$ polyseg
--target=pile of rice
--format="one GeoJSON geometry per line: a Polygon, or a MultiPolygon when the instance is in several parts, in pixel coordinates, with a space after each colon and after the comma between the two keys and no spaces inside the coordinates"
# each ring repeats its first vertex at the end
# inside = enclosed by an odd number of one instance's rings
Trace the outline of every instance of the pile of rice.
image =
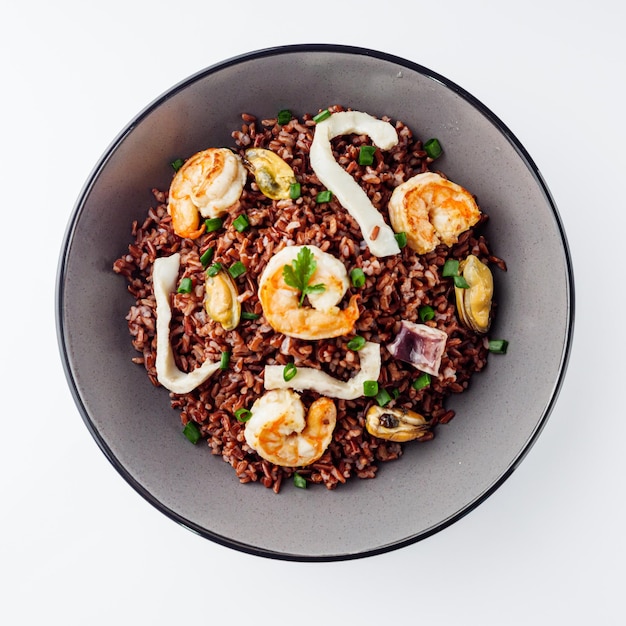
{"type": "MultiPolygon", "coordinates": [[[[449,422],[455,414],[444,406],[448,395],[465,391],[473,374],[486,366],[488,354],[488,340],[463,326],[456,315],[453,281],[440,275],[446,259],[476,255],[482,262],[505,269],[503,261],[492,255],[481,230],[488,217],[484,213],[478,225],[462,234],[458,243],[450,248],[441,244],[431,253],[420,256],[405,246],[398,256],[374,258],[364,244],[358,224],[334,198],[328,203],[316,204],[316,194],[324,189],[309,165],[309,152],[316,124],[309,114],[280,126],[275,119],[260,120],[244,113],[242,127],[232,134],[238,153],[252,146],[271,149],[292,166],[303,192],[297,200],[272,201],[261,193],[250,175],[239,204],[225,219],[223,228],[194,240],[182,239],[173,232],[167,209],[167,191],[153,189],[155,203],[142,223],[134,222],[128,252],[115,261],[113,270],[127,279],[129,290],[135,300],[126,317],[134,348],[142,355],[132,360],[144,366],[153,385],[158,386],[156,371],[156,305],[151,282],[152,266],[156,258],[181,253],[181,276],[191,277],[194,287],[190,294],[172,294],[171,340],[177,364],[182,371],[190,371],[207,359],[219,360],[223,351],[232,353],[228,369],[218,371],[198,388],[184,395],[170,394],[171,406],[179,412],[183,425],[195,421],[211,452],[230,464],[241,483],[258,482],[278,493],[284,481],[297,472],[311,483],[323,483],[329,490],[353,477],[374,478],[381,462],[399,459],[404,445],[373,437],[365,430],[365,413],[375,399],[337,400],[337,423],[331,444],[319,460],[308,467],[295,469],[276,466],[258,456],[244,441],[244,426],[235,418],[235,410],[249,407],[264,393],[263,376],[265,364],[289,364],[319,368],[344,381],[359,371],[359,353],[346,348],[350,337],[309,341],[289,338],[275,332],[266,322],[257,295],[258,280],[271,255],[286,244],[315,245],[342,260],[348,270],[361,267],[368,280],[362,289],[350,288],[345,299],[358,292],[361,314],[354,333],[381,345],[382,366],[378,384],[398,396],[386,406],[415,410],[433,422],[433,428],[421,442],[434,438],[436,425],[449,422]],[[438,378],[433,376],[431,385],[418,391],[411,387],[419,372],[409,364],[393,359],[385,347],[398,332],[401,318],[419,323],[418,309],[429,304],[437,314],[430,324],[446,332],[448,339],[438,378]],[[227,331],[209,318],[203,307],[205,270],[199,258],[208,247],[215,247],[214,260],[227,267],[240,260],[247,269],[237,280],[243,310],[260,314],[258,320],[242,320],[235,330],[227,331]],[[252,226],[240,234],[232,225],[233,219],[244,212],[252,226]]],[[[371,143],[366,136],[349,135],[332,140],[336,161],[355,178],[388,222],[386,206],[394,188],[415,174],[430,170],[434,164],[410,129],[400,121],[394,121],[400,142],[388,152],[377,151],[373,166],[358,165],[359,145],[371,143]]],[[[318,396],[313,392],[303,392],[302,399],[306,407],[318,396]]],[[[330,112],[343,110],[337,105],[330,112]]]]}

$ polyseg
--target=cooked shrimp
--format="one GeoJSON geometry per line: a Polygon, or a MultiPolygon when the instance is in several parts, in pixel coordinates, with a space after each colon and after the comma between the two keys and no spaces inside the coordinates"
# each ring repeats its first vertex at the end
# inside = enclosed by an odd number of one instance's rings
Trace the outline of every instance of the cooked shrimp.
{"type": "Polygon", "coordinates": [[[266,321],[278,332],[293,337],[309,340],[337,337],[351,333],[355,323],[359,316],[358,296],[352,296],[346,308],[341,310],[337,305],[342,299],[349,286],[349,280],[345,266],[339,259],[315,246],[288,246],[276,253],[269,261],[260,278],[258,292],[266,321]],[[309,284],[323,284],[325,288],[321,292],[308,294],[309,305],[300,303],[300,290],[285,283],[283,268],[297,259],[299,252],[304,248],[308,248],[312,253],[317,265],[309,284]]]}
{"type": "Polygon", "coordinates": [[[251,418],[247,421],[244,434],[247,443],[263,458],[277,465],[288,467],[299,467],[309,465],[321,457],[331,441],[336,422],[336,406],[330,398],[321,397],[312,403],[305,417],[305,408],[298,394],[292,390],[282,389],[267,392],[254,403],[251,409],[251,418]]]}
{"type": "Polygon", "coordinates": [[[458,236],[480,220],[480,211],[472,195],[462,187],[432,172],[426,172],[417,175],[404,182],[395,189],[389,202],[389,217],[395,232],[406,232],[408,246],[419,254],[428,253],[441,243],[451,246],[458,241],[458,236]]]}
{"type": "Polygon", "coordinates": [[[179,236],[192,239],[199,237],[205,230],[204,224],[200,225],[200,217],[209,218],[218,217],[226,213],[237,201],[241,195],[247,176],[246,170],[239,156],[227,148],[211,148],[197,153],[190,157],[176,173],[170,185],[168,211],[172,217],[173,229],[179,236]]]}

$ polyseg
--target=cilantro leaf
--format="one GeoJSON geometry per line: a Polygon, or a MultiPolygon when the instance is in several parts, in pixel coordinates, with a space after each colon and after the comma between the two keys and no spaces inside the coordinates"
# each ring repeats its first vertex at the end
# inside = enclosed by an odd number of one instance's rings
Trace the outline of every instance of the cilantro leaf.
{"type": "Polygon", "coordinates": [[[286,284],[296,289],[300,292],[299,306],[302,306],[306,296],[310,294],[323,292],[326,288],[324,284],[309,285],[309,283],[317,267],[317,263],[311,250],[305,246],[298,253],[297,257],[293,260],[291,265],[287,265],[283,266],[283,278],[286,284]]]}

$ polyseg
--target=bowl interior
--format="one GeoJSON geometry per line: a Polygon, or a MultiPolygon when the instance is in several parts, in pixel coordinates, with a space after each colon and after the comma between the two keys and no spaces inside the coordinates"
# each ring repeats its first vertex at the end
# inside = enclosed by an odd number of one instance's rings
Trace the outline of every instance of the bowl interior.
{"type": "Polygon", "coordinates": [[[379,53],[333,46],[294,46],[245,55],[206,70],[184,81],[146,108],[110,146],[86,183],[71,219],[60,260],[58,295],[59,340],[68,378],[83,418],[106,455],[131,485],[168,516],[211,539],[256,554],[305,560],[351,558],[388,550],[430,535],[467,513],[503,482],[528,450],[548,416],[563,378],[571,338],[573,288],[567,246],[555,206],[531,159],[506,127],[476,100],[452,83],[418,65],[379,53]],[[142,367],[130,362],[134,355],[124,318],[131,303],[124,280],[112,272],[113,261],[127,250],[133,219],[142,221],[152,201],[151,187],[168,188],[172,161],[210,146],[233,146],[230,132],[239,126],[242,111],[269,118],[285,107],[300,115],[334,103],[406,122],[420,138],[438,137],[446,152],[436,166],[477,195],[481,208],[490,215],[488,236],[494,253],[507,260],[508,273],[495,272],[499,316],[491,334],[511,342],[507,356],[492,356],[485,371],[475,376],[469,391],[449,401],[458,414],[429,444],[408,446],[401,460],[383,465],[375,481],[354,480],[332,492],[319,488],[300,490],[286,484],[279,496],[259,485],[240,485],[232,469],[202,446],[192,446],[182,437],[178,413],[170,408],[166,390],[152,387],[142,367]]]}

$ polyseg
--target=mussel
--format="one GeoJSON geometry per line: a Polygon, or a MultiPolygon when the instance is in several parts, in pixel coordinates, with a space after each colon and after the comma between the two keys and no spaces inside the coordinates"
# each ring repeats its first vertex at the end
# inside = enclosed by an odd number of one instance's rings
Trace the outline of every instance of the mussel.
{"type": "Polygon", "coordinates": [[[245,151],[245,158],[244,162],[248,167],[254,176],[260,191],[269,198],[275,200],[286,199],[290,198],[290,193],[291,185],[297,182],[293,169],[280,156],[273,151],[261,148],[251,148],[245,151]]]}
{"type": "Polygon", "coordinates": [[[372,435],[379,438],[397,442],[404,442],[422,438],[430,431],[430,422],[421,415],[414,411],[397,408],[387,408],[376,405],[372,405],[367,412],[366,417],[366,427],[368,432],[372,435]]]}
{"type": "Polygon", "coordinates": [[[210,318],[221,324],[225,330],[233,330],[239,323],[241,315],[241,306],[238,297],[238,290],[234,281],[228,272],[221,270],[212,276],[207,274],[205,285],[204,307],[210,318]]]}
{"type": "Polygon", "coordinates": [[[488,332],[491,322],[491,314],[493,291],[493,277],[491,271],[487,265],[483,263],[474,255],[470,255],[459,264],[459,272],[469,286],[464,288],[455,285],[455,291],[458,314],[460,319],[464,325],[478,333],[484,334],[488,332]]]}

